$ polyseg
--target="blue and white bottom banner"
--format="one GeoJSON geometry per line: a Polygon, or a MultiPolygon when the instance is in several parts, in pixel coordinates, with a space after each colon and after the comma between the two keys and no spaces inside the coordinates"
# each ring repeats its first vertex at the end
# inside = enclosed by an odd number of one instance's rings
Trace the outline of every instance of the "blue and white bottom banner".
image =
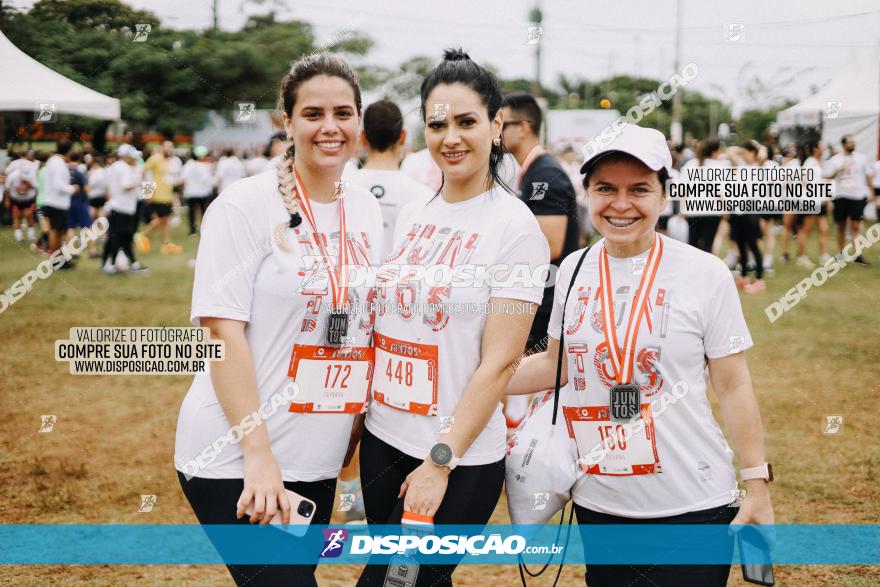
{"type": "Polygon", "coordinates": [[[880,565],[880,525],[786,525],[764,526],[688,525],[571,525],[522,526],[508,525],[468,526],[437,525],[425,530],[411,526],[317,525],[310,526],[194,525],[0,525],[0,564],[291,564],[388,564],[394,557],[405,556],[423,564],[484,564],[501,565],[558,563],[573,564],[726,564],[750,563],[846,565],[880,565]],[[743,530],[750,539],[737,541],[733,533],[743,530]],[[736,542],[749,547],[736,548],[736,542]]]}

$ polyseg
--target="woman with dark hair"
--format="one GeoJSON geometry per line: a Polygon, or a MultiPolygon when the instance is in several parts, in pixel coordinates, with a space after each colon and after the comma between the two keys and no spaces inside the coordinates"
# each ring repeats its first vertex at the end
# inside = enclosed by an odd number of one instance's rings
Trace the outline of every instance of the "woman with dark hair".
{"type": "MultiPolygon", "coordinates": [[[[339,182],[344,165],[356,148],[361,111],[361,98],[356,77],[349,65],[337,57],[324,54],[299,59],[281,81],[279,105],[291,145],[273,173],[264,173],[237,181],[224,190],[205,213],[195,271],[191,317],[193,323],[210,329],[211,337],[225,342],[225,359],[211,364],[210,372],[197,374],[183,402],[178,420],[175,461],[181,487],[201,524],[269,523],[278,512],[282,523],[304,516],[316,524],[327,524],[331,516],[338,473],[348,455],[355,422],[368,401],[372,324],[369,283],[347,285],[349,267],[378,265],[381,261],[382,223],[378,202],[367,190],[339,182]],[[205,451],[230,434],[233,438],[218,451],[205,451]]],[[[313,565],[228,565],[229,572],[238,585],[316,585],[313,565]]]]}
{"type": "MultiPolygon", "coordinates": [[[[626,124],[614,141],[587,160],[582,168],[592,222],[603,238],[588,251],[575,251],[562,262],[558,279],[580,294],[566,303],[566,290],[558,287],[550,323],[548,351],[524,358],[505,391],[509,394],[526,394],[553,387],[561,363],[561,383],[571,381],[569,403],[561,412],[576,443],[581,474],[571,493],[579,525],[670,524],[772,524],[774,520],[769,491],[773,471],[765,461],[763,430],[744,351],[753,345],[731,274],[721,259],[655,232],[656,220],[666,201],[664,182],[673,164],[663,136],[659,131],[626,124]],[[733,448],[713,416],[707,393],[710,381],[733,448]],[[738,510],[734,455],[747,493],[738,510]]],[[[587,565],[586,584],[601,587],[636,585],[723,587],[731,570],[728,564],[587,565]]],[[[681,562],[729,558],[733,552],[733,537],[718,545],[687,539],[666,544],[681,562]]],[[[594,532],[584,532],[585,550],[589,550],[594,532]]],[[[635,542],[629,554],[639,553],[635,542]]]]}
{"type": "MultiPolygon", "coordinates": [[[[804,215],[802,224],[798,233],[797,252],[797,264],[809,270],[816,267],[806,254],[807,241],[814,227],[818,226],[818,239],[819,263],[824,264],[829,258],[827,251],[827,244],[829,229],[827,214],[830,205],[828,201],[822,201],[820,205],[820,212],[804,215]]],[[[799,147],[799,158],[803,169],[812,169],[812,182],[823,182],[823,173],[821,159],[824,152],[824,145],[822,141],[817,139],[811,139],[799,147]]]]}
{"type": "MultiPolygon", "coordinates": [[[[759,243],[762,237],[761,220],[771,224],[776,221],[768,215],[766,219],[761,219],[756,214],[735,213],[730,215],[731,236],[739,253],[741,270],[737,285],[747,293],[760,293],[766,290],[766,285],[763,279],[764,273],[767,269],[762,256],[759,243]],[[748,281],[751,266],[748,262],[750,252],[753,257],[756,277],[754,281],[748,281]]],[[[746,141],[738,147],[730,147],[727,154],[740,166],[751,168],[759,167],[763,146],[755,141],[746,141]]]]}
{"type": "MultiPolygon", "coordinates": [[[[534,216],[500,179],[499,170],[504,152],[501,140],[503,124],[502,97],[496,77],[459,50],[447,50],[443,61],[422,81],[421,103],[427,149],[443,173],[442,186],[433,200],[404,207],[398,218],[392,253],[385,258],[385,266],[394,265],[395,280],[381,276],[377,284],[378,308],[374,341],[376,356],[371,402],[360,450],[362,484],[368,523],[394,524],[413,519],[441,524],[486,524],[498,501],[505,475],[506,429],[500,398],[524,347],[544,286],[540,270],[549,263],[549,247],[534,216]]],[[[420,565],[417,585],[450,585],[455,565],[420,565]]],[[[382,585],[389,567],[368,564],[358,585],[382,585]]]]}

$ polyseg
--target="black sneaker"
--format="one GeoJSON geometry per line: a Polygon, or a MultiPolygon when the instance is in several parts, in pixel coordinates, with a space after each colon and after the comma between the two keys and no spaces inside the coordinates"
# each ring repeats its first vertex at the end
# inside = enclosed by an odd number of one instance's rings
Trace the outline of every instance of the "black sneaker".
{"type": "Polygon", "coordinates": [[[864,259],[862,255],[858,255],[852,262],[859,265],[866,267],[870,267],[870,263],[864,259]]]}

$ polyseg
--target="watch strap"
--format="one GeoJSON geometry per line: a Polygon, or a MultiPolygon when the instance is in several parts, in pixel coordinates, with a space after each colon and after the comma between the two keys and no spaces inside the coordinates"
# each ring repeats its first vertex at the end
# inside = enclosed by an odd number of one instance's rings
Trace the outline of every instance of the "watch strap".
{"type": "Polygon", "coordinates": [[[764,463],[762,466],[741,469],[740,473],[741,481],[746,481],[754,479],[763,479],[769,482],[774,481],[772,467],[769,463],[764,463]]]}

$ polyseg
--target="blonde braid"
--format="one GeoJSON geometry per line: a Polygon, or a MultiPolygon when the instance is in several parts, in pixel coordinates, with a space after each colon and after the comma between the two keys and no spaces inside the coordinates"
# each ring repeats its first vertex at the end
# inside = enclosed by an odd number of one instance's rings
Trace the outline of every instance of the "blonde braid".
{"type": "Polygon", "coordinates": [[[297,218],[301,223],[297,201],[297,192],[295,176],[293,168],[294,160],[294,147],[292,143],[276,168],[278,183],[278,190],[286,209],[291,217],[289,221],[279,223],[275,228],[273,235],[278,248],[288,253],[294,250],[287,244],[284,234],[287,228],[293,228],[297,218]]]}

